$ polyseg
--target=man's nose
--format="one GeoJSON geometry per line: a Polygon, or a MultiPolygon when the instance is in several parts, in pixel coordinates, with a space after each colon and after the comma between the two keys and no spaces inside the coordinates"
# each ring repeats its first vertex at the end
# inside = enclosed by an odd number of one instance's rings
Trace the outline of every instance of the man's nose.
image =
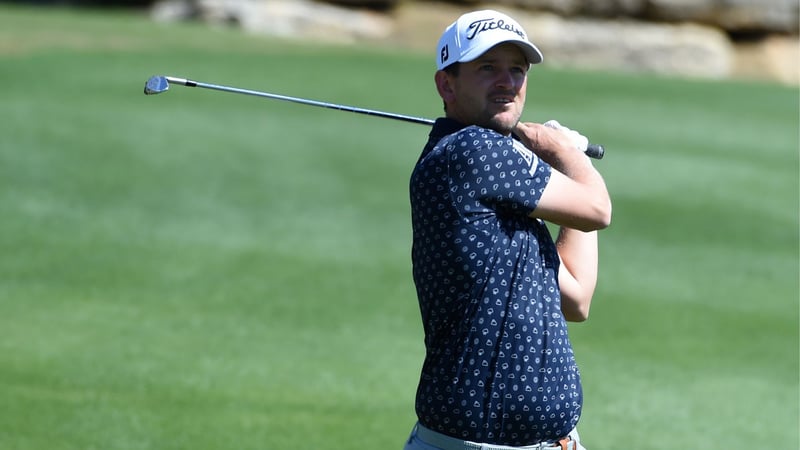
{"type": "Polygon", "coordinates": [[[508,88],[514,88],[515,86],[516,80],[511,71],[509,70],[500,71],[495,82],[497,87],[508,88]]]}

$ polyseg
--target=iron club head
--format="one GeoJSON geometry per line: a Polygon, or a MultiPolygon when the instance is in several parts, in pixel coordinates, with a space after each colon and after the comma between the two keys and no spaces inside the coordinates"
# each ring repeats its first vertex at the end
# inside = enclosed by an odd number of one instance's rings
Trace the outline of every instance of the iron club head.
{"type": "Polygon", "coordinates": [[[163,93],[169,89],[169,83],[166,77],[162,76],[151,76],[147,81],[144,88],[144,95],[151,95],[163,93]]]}

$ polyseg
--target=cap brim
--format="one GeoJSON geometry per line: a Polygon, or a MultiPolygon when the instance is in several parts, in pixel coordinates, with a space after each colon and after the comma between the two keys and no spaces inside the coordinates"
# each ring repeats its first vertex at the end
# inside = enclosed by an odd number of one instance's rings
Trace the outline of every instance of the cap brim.
{"type": "Polygon", "coordinates": [[[523,52],[529,64],[538,64],[543,62],[543,55],[539,49],[534,45],[527,41],[512,39],[498,42],[493,42],[485,48],[481,47],[475,47],[461,57],[457,62],[469,62],[475,60],[488,51],[498,45],[506,43],[512,43],[518,46],[523,52]]]}

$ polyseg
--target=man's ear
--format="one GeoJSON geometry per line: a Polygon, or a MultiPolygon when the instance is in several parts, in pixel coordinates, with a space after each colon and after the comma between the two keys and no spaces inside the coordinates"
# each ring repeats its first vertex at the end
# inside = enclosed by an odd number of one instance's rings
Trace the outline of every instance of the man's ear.
{"type": "Polygon", "coordinates": [[[444,71],[439,70],[435,74],[435,83],[439,94],[445,103],[449,103],[455,100],[455,96],[453,85],[453,78],[449,74],[444,71]]]}

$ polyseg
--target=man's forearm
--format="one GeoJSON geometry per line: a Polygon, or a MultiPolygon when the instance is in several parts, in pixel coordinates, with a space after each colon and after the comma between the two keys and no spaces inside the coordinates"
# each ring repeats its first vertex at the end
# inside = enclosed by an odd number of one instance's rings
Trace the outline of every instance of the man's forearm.
{"type": "Polygon", "coordinates": [[[556,243],[562,266],[562,272],[559,276],[562,300],[562,311],[568,320],[577,321],[585,320],[588,316],[591,302],[597,282],[598,270],[598,231],[587,232],[561,227],[556,243]]]}

